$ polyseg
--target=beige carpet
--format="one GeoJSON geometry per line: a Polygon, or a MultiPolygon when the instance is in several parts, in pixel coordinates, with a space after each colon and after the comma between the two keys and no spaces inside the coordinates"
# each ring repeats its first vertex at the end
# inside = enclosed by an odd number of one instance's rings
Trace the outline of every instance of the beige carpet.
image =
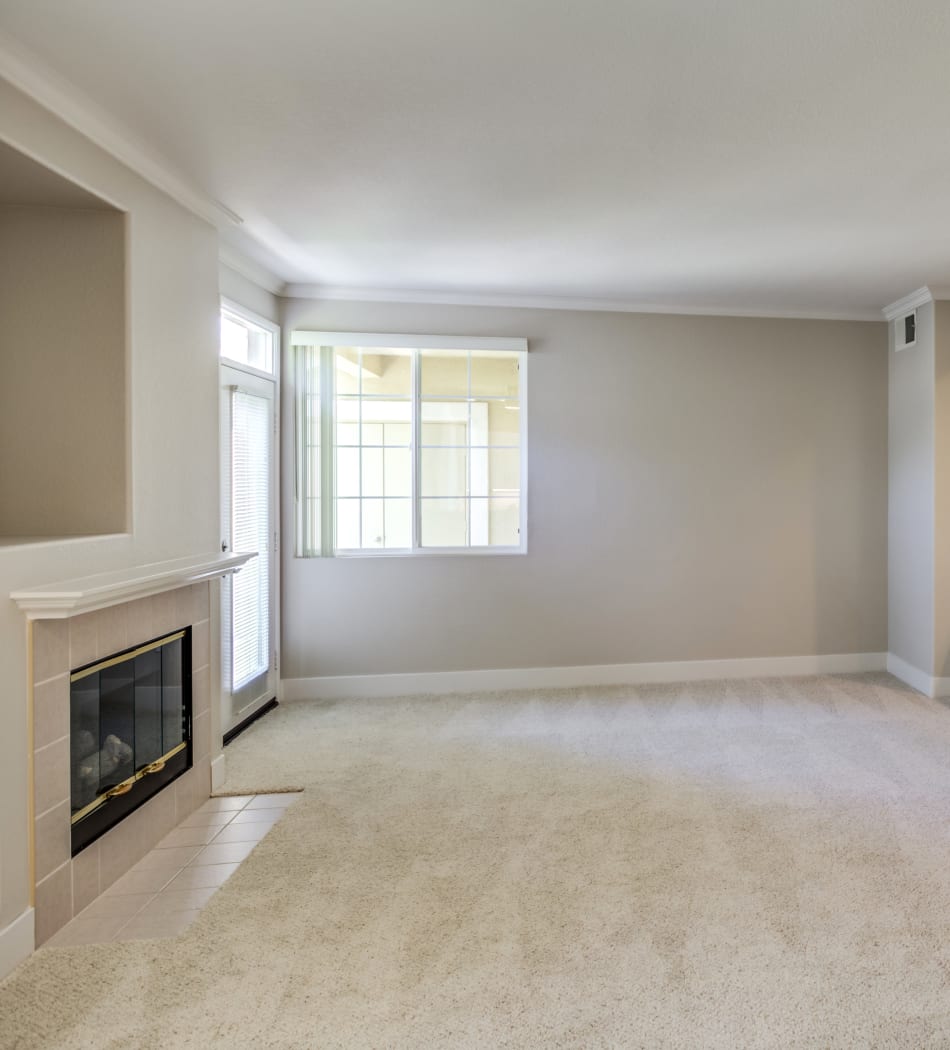
{"type": "Polygon", "coordinates": [[[269,715],[228,749],[229,790],[258,790],[303,783],[306,793],[211,902],[196,924],[176,940],[40,951],[0,988],[0,1041],[4,1047],[31,1048],[460,1048],[651,1047],[720,1048],[950,1047],[950,709],[907,690],[886,674],[535,693],[286,705],[269,715]]]}

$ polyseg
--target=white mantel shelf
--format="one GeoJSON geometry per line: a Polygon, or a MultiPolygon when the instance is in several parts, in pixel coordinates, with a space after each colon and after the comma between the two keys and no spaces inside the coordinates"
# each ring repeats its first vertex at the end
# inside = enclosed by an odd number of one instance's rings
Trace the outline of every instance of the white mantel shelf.
{"type": "Polygon", "coordinates": [[[237,572],[254,554],[235,554],[214,553],[139,566],[13,592],[10,596],[29,619],[61,619],[131,601],[237,572]]]}

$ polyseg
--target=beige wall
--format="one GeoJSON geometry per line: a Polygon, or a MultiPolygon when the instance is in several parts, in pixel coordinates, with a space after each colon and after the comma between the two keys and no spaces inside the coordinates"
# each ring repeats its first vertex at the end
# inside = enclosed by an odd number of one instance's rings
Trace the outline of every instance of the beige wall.
{"type": "MultiPolygon", "coordinates": [[[[887,337],[885,324],[689,317],[288,300],[283,315],[285,342],[294,328],[528,337],[529,341],[528,555],[304,560],[287,558],[283,568],[283,677],[885,651],[887,642],[887,337]]],[[[290,370],[284,362],[283,550],[293,550],[293,460],[290,370]]]]}
{"type": "Polygon", "coordinates": [[[221,295],[274,323],[280,323],[280,300],[273,294],[224,264],[219,265],[219,286],[221,295]]]}
{"type": "Polygon", "coordinates": [[[28,906],[27,673],[25,620],[7,596],[13,590],[109,569],[217,550],[218,538],[217,319],[217,238],[214,229],[191,215],[38,106],[0,80],[0,137],[64,172],[129,213],[132,533],[121,537],[0,548],[0,656],[3,728],[0,748],[0,931],[28,906]]]}
{"type": "Polygon", "coordinates": [[[124,218],[119,212],[86,208],[0,207],[0,510],[0,537],[57,536],[123,532],[127,529],[126,335],[124,218]]]}

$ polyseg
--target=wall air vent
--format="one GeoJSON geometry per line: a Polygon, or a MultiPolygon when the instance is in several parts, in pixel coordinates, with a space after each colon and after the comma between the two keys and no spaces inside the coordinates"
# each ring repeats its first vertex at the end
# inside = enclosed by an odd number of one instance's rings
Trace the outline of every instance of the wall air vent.
{"type": "Polygon", "coordinates": [[[896,319],[896,330],[895,349],[899,351],[913,347],[916,343],[917,313],[916,309],[896,319]]]}

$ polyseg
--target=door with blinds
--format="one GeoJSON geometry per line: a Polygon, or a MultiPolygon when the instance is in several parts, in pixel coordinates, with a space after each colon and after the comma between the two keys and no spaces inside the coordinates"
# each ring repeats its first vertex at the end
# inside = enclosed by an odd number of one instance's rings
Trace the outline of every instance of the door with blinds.
{"type": "Polygon", "coordinates": [[[225,735],[277,695],[276,629],[277,581],[276,426],[274,380],[222,364],[222,483],[222,549],[256,555],[233,576],[227,578],[222,590],[222,727],[225,735]]]}

